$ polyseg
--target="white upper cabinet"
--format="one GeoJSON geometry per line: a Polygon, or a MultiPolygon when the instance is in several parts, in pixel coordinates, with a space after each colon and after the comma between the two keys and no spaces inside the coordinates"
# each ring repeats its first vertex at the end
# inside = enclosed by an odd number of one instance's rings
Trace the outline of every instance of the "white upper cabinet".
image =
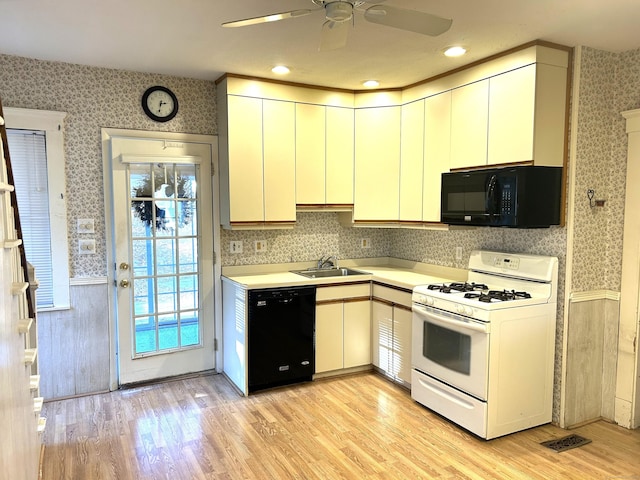
{"type": "Polygon", "coordinates": [[[228,224],[240,222],[264,222],[263,160],[262,151],[262,99],[235,96],[229,95],[227,99],[227,117],[228,121],[227,146],[225,151],[221,141],[221,173],[227,172],[228,183],[220,187],[228,190],[227,220],[228,224]]]}
{"type": "Polygon", "coordinates": [[[562,166],[564,158],[565,121],[566,99],[566,84],[567,68],[543,64],[532,64],[490,78],[489,91],[488,157],[486,162],[491,165],[524,162],[532,162],[536,165],[562,166]]]}
{"type": "Polygon", "coordinates": [[[424,134],[424,150],[422,212],[422,220],[426,222],[440,222],[441,180],[442,173],[449,171],[451,140],[451,91],[425,98],[424,134]]]}
{"type": "Polygon", "coordinates": [[[295,105],[291,102],[271,100],[263,100],[263,161],[264,183],[264,222],[295,222],[296,217],[295,202],[295,105]]]}
{"type": "Polygon", "coordinates": [[[354,201],[354,112],[353,108],[326,106],[326,203],[330,205],[352,205],[354,201]]]}
{"type": "Polygon", "coordinates": [[[291,225],[295,220],[295,114],[294,103],[241,96],[223,94],[223,101],[219,101],[219,108],[225,108],[224,120],[219,123],[219,136],[221,208],[221,219],[224,226],[230,228],[239,228],[256,224],[264,226],[275,225],[291,225]]]}
{"type": "Polygon", "coordinates": [[[399,217],[400,143],[400,127],[401,109],[398,105],[357,109],[355,113],[355,181],[354,204],[354,221],[398,221],[399,217]]]}
{"type": "Polygon", "coordinates": [[[511,70],[471,84],[452,90],[451,137],[451,169],[491,165],[489,166],[519,163],[528,163],[536,165],[563,166],[564,159],[567,67],[563,66],[535,63],[511,70]]]}
{"type": "Polygon", "coordinates": [[[452,90],[451,105],[451,150],[450,165],[451,169],[487,165],[487,138],[489,98],[489,80],[487,79],[459,87],[452,90]]]}
{"type": "Polygon", "coordinates": [[[325,180],[326,176],[325,153],[325,126],[326,122],[325,115],[326,110],[324,106],[298,103],[294,106],[296,110],[295,123],[295,131],[296,169],[295,173],[296,185],[296,204],[325,204],[325,180]]]}
{"type": "Polygon", "coordinates": [[[300,206],[317,206],[321,205],[342,206],[353,204],[354,150],[354,113],[352,108],[297,103],[296,108],[296,203],[300,206]]]}
{"type": "Polygon", "coordinates": [[[533,160],[533,141],[535,106],[535,64],[525,67],[490,78],[489,91],[488,164],[495,164],[533,160]]]}
{"type": "Polygon", "coordinates": [[[423,179],[425,119],[424,100],[418,100],[402,106],[401,115],[401,147],[399,201],[399,220],[407,222],[421,222],[423,205],[423,179]]]}

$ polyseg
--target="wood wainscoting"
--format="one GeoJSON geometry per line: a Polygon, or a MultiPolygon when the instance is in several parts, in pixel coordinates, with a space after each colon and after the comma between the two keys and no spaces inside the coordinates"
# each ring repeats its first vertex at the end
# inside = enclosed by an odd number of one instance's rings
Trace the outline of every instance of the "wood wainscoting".
{"type": "Polygon", "coordinates": [[[540,442],[565,437],[570,433],[551,424],[488,441],[481,440],[414,402],[407,391],[394,385],[374,372],[325,379],[262,392],[242,398],[222,375],[203,376],[108,393],[51,402],[45,405],[48,422],[44,440],[46,445],[43,471],[45,480],[80,479],[313,479],[543,479],[640,478],[640,431],[627,429],[602,421],[583,426],[570,432],[592,439],[588,445],[560,453],[542,446],[540,442]]]}

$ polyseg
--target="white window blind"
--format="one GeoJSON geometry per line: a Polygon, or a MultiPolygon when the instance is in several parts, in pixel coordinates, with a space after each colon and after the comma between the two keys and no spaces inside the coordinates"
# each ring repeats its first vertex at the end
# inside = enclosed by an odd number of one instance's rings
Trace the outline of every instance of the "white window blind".
{"type": "Polygon", "coordinates": [[[38,308],[54,307],[53,276],[47,165],[46,136],[44,131],[8,129],[7,133],[10,157],[13,173],[26,257],[28,261],[35,267],[36,275],[39,285],[36,296],[38,308]]]}

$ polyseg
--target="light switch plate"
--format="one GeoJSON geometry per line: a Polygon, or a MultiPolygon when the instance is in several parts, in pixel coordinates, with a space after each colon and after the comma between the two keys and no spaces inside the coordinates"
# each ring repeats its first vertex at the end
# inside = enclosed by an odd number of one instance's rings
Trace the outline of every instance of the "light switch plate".
{"type": "Polygon", "coordinates": [[[258,240],[254,242],[255,252],[258,253],[262,253],[266,252],[267,248],[267,244],[266,240],[258,240]]]}
{"type": "Polygon", "coordinates": [[[360,242],[361,242],[361,248],[371,248],[371,240],[367,238],[362,238],[360,242]]]}
{"type": "Polygon", "coordinates": [[[95,239],[79,239],[78,242],[78,254],[95,254],[96,252],[95,239]]]}
{"type": "Polygon", "coordinates": [[[231,241],[230,244],[230,253],[237,254],[239,254],[243,252],[243,242],[241,241],[231,241]]]}
{"type": "Polygon", "coordinates": [[[95,232],[94,227],[94,219],[77,219],[77,233],[93,233],[95,232]]]}

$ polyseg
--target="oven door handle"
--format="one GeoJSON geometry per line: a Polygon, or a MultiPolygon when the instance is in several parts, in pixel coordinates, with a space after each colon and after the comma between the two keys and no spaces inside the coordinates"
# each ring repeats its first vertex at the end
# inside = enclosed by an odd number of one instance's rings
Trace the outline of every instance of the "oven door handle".
{"type": "Polygon", "coordinates": [[[426,318],[430,322],[444,326],[454,327],[461,329],[471,330],[483,333],[488,333],[488,325],[474,322],[462,321],[449,318],[419,306],[413,305],[413,311],[419,315],[426,318]]]}

